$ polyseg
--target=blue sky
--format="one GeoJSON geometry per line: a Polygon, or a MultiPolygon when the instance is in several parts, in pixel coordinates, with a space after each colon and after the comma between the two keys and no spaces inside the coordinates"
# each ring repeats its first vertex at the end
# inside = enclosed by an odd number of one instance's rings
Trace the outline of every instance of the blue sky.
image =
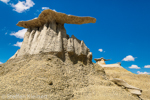
{"type": "Polygon", "coordinates": [[[96,23],[85,24],[81,25],[69,24],[64,24],[68,35],[75,35],[78,39],[83,40],[87,46],[93,54],[93,59],[103,57],[107,59],[113,59],[110,61],[105,62],[108,64],[119,62],[121,62],[123,67],[128,70],[134,73],[139,74],[145,73],[146,74],[150,74],[150,12],[149,14],[150,8],[150,1],[148,0],[89,0],[41,0],[0,0],[0,13],[1,11],[0,18],[0,63],[5,63],[20,47],[26,29],[16,26],[17,23],[22,20],[29,20],[39,16],[42,10],[49,8],[57,11],[58,12],[62,12],[68,14],[79,16],[89,16],[94,17],[97,19],[96,23]]]}

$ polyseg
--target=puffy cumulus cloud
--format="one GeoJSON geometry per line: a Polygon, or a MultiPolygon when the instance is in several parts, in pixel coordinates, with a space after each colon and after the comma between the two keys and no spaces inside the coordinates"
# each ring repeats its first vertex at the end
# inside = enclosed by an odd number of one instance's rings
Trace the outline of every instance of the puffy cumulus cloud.
{"type": "Polygon", "coordinates": [[[1,1],[7,4],[10,0],[0,0],[1,1]]]}
{"type": "Polygon", "coordinates": [[[19,32],[14,32],[9,35],[14,36],[17,38],[23,39],[24,37],[25,32],[26,34],[27,29],[23,29],[21,30],[17,31],[19,32]]]}
{"type": "Polygon", "coordinates": [[[124,57],[122,61],[134,61],[136,60],[134,59],[138,57],[133,57],[132,55],[129,55],[125,57],[125,59],[124,57]]]}
{"type": "Polygon", "coordinates": [[[21,47],[22,43],[23,42],[18,42],[18,40],[16,44],[13,45],[16,46],[21,47]]]}
{"type": "Polygon", "coordinates": [[[150,65],[145,65],[144,68],[150,68],[150,65]]]}
{"type": "Polygon", "coordinates": [[[98,51],[103,52],[103,49],[98,49],[98,51]]]}
{"type": "Polygon", "coordinates": [[[135,69],[139,69],[141,68],[136,65],[132,65],[128,68],[135,69]]]}
{"type": "Polygon", "coordinates": [[[31,0],[26,0],[26,2],[24,1],[18,1],[18,3],[16,4],[10,4],[14,9],[13,10],[19,13],[21,13],[29,9],[35,5],[35,3],[31,0]]]}
{"type": "Polygon", "coordinates": [[[3,64],[1,61],[0,64],[3,64]]]}
{"type": "Polygon", "coordinates": [[[49,7],[42,7],[42,10],[49,9],[49,7]]]}
{"type": "Polygon", "coordinates": [[[137,71],[138,74],[150,74],[149,72],[143,72],[137,71]]]}

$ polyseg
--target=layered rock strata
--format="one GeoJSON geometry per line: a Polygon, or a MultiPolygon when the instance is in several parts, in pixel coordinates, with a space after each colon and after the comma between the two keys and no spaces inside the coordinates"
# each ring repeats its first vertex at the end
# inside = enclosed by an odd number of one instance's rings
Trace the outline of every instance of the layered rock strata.
{"type": "Polygon", "coordinates": [[[72,22],[71,21],[72,17],[67,15],[65,14],[58,13],[51,10],[46,10],[41,13],[38,19],[37,20],[39,21],[34,23],[34,20],[28,21],[20,22],[16,25],[18,25],[29,29],[27,31],[25,34],[23,42],[21,47],[11,59],[25,55],[30,54],[30,55],[34,54],[43,53],[51,53],[65,60],[66,55],[69,55],[66,57],[70,57],[74,58],[78,57],[78,59],[84,60],[88,59],[91,63],[92,58],[92,54],[83,41],[78,40],[75,36],[68,37],[70,36],[66,34],[66,31],[64,27],[64,23],[75,23],[75,25],[78,21],[80,24],[85,23],[93,22],[93,21],[89,19],[94,19],[96,18],[86,17],[81,17],[83,18],[78,17],[74,16],[72,22]],[[41,19],[41,17],[40,16],[44,16],[46,17],[42,17],[43,20],[38,20],[41,19]],[[69,17],[62,17],[63,15],[69,17]],[[70,22],[66,22],[69,20],[70,20],[70,22]],[[44,23],[46,24],[43,25],[43,22],[44,23]],[[49,19],[50,17],[52,19],[49,19]],[[69,18],[71,17],[71,19],[69,18]],[[40,22],[41,24],[39,24],[40,22]],[[48,17],[49,15],[49,18],[48,17]],[[82,22],[81,20],[82,19],[82,22]]]}
{"type": "Polygon", "coordinates": [[[129,92],[135,95],[140,96],[142,92],[142,90],[133,86],[129,85],[128,83],[123,80],[118,78],[113,78],[115,79],[110,80],[120,86],[124,86],[129,92]]]}

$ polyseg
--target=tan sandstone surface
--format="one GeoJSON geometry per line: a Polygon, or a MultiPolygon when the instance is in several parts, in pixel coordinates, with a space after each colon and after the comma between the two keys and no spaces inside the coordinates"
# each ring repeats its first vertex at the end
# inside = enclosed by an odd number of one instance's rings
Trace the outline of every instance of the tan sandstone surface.
{"type": "Polygon", "coordinates": [[[11,99],[7,96],[23,95],[22,96],[33,95],[35,96],[42,95],[46,96],[46,97],[42,99],[30,97],[29,98],[25,97],[19,98],[16,97],[15,100],[121,100],[139,100],[138,97],[134,96],[129,92],[124,89],[123,89],[112,82],[106,77],[108,77],[105,73],[104,69],[100,66],[96,64],[91,63],[85,64],[81,61],[74,63],[69,58],[64,62],[59,58],[56,56],[49,54],[39,54],[26,56],[28,55],[17,58],[8,60],[7,62],[1,65],[0,70],[0,98],[3,100],[7,100],[11,99]]]}
{"type": "Polygon", "coordinates": [[[103,67],[110,67],[114,68],[115,67],[122,68],[120,61],[119,63],[111,64],[106,64],[105,61],[108,61],[112,59],[104,59],[103,57],[101,58],[97,58],[93,59],[97,62],[96,63],[103,67]]]}
{"type": "Polygon", "coordinates": [[[109,77],[110,79],[117,78],[121,79],[125,81],[129,84],[136,87],[141,89],[142,91],[142,93],[140,97],[144,100],[150,100],[150,87],[149,89],[150,85],[150,75],[140,74],[141,75],[134,74],[129,71],[125,70],[127,69],[121,68],[104,68],[104,69],[106,73],[109,77]]]}

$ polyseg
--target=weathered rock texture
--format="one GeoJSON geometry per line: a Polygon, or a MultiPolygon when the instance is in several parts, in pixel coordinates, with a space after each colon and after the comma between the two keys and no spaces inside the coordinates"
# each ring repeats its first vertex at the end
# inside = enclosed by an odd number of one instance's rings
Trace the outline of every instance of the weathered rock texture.
{"type": "Polygon", "coordinates": [[[20,21],[17,25],[21,27],[28,28],[40,27],[44,25],[45,23],[54,22],[62,24],[66,23],[69,24],[80,24],[91,23],[95,23],[96,21],[96,19],[91,17],[80,17],[71,15],[67,15],[63,13],[59,13],[49,9],[48,9],[46,10],[45,10],[40,14],[38,18],[32,20],[26,21],[20,21]]]}
{"type": "Polygon", "coordinates": [[[110,67],[103,67],[110,80],[115,78],[115,79],[117,78],[118,80],[118,78],[125,81],[125,82],[129,84],[127,85],[125,85],[125,84],[121,82],[121,85],[117,80],[115,81],[118,82],[118,86],[120,84],[120,85],[123,89],[127,88],[125,89],[136,95],[139,94],[140,94],[141,91],[139,90],[142,90],[142,93],[139,99],[142,100],[150,100],[150,88],[147,87],[150,87],[150,81],[149,83],[150,77],[150,75],[139,74],[141,75],[134,74],[129,71],[128,71],[122,67],[123,68],[113,67],[114,68],[110,67]],[[132,88],[133,85],[135,87],[133,88],[138,87],[135,90],[137,91],[131,91],[134,90],[134,89],[130,89],[128,88],[132,88]],[[129,85],[131,86],[128,86],[129,85]]]}
{"type": "Polygon", "coordinates": [[[123,89],[119,87],[109,80],[108,79],[103,68],[97,64],[85,64],[81,61],[75,64],[74,65],[68,57],[64,63],[60,58],[59,58],[53,55],[46,53],[40,53],[42,54],[29,55],[25,55],[18,58],[8,60],[7,62],[1,65],[0,70],[0,100],[11,100],[10,95],[13,96],[19,95],[20,96],[27,96],[22,98],[16,97],[12,97],[13,100],[140,100],[136,97],[135,97],[130,93],[124,89],[123,89]],[[28,95],[32,95],[37,97],[38,95],[42,96],[45,96],[45,98],[39,98],[27,97],[28,95]]]}
{"type": "Polygon", "coordinates": [[[112,79],[110,80],[112,81],[118,85],[121,86],[125,87],[125,88],[133,94],[139,96],[141,95],[142,91],[141,89],[135,87],[130,85],[126,82],[124,80],[117,78],[112,79]]]}
{"type": "Polygon", "coordinates": [[[104,62],[112,59],[105,59],[102,57],[103,58],[99,58],[95,59],[97,58],[93,59],[97,62],[96,63],[103,67],[113,67],[111,68],[115,67],[122,68],[121,63],[109,64],[107,64],[104,62]]]}
{"type": "Polygon", "coordinates": [[[76,24],[80,24],[93,22],[93,24],[96,20],[95,18],[87,17],[83,17],[69,16],[65,14],[61,13],[58,13],[51,10],[45,10],[40,14],[38,19],[36,19],[29,21],[20,22],[16,25],[23,27],[28,28],[27,32],[25,33],[24,40],[21,47],[11,59],[25,55],[30,54],[30,55],[34,54],[43,53],[47,53],[47,52],[55,55],[64,60],[66,59],[65,56],[69,57],[73,60],[75,58],[77,58],[87,62],[87,61],[91,62],[92,58],[92,54],[83,41],[78,40],[75,36],[73,36],[69,37],[66,33],[66,31],[64,27],[64,23],[76,24]]]}

